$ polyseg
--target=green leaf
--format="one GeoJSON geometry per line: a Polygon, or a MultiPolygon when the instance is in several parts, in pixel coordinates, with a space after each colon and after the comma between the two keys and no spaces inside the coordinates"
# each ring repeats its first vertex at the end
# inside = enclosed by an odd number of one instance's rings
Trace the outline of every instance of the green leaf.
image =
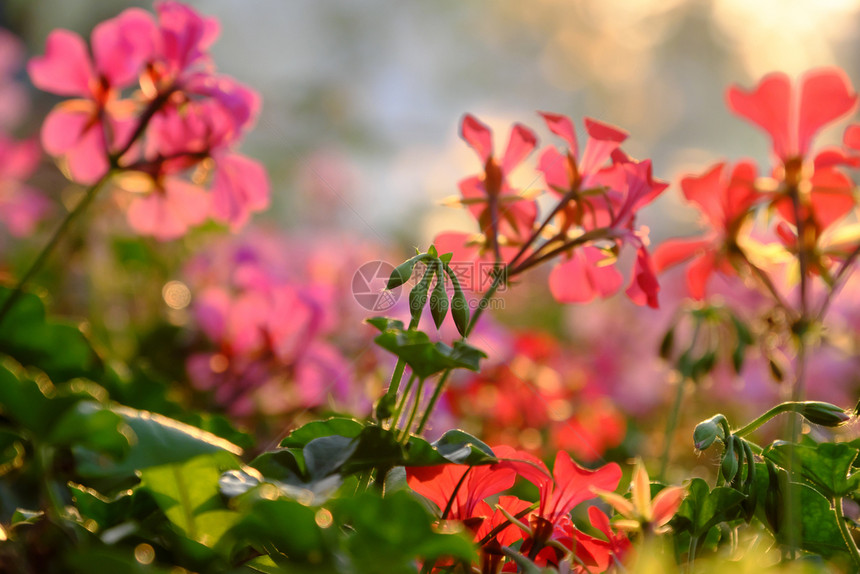
{"type": "MultiPolygon", "coordinates": [[[[793,445],[793,451],[796,458],[800,463],[801,476],[809,481],[825,496],[829,498],[837,498],[849,495],[857,491],[860,486],[860,471],[850,474],[854,462],[857,458],[860,451],[844,443],[820,443],[816,447],[798,444],[793,445]]],[[[778,440],[765,450],[764,456],[786,469],[792,448],[791,444],[778,440]]]]}
{"type": "Polygon", "coordinates": [[[717,487],[711,490],[703,479],[693,478],[688,488],[688,494],[682,502],[672,522],[677,531],[684,530],[688,531],[697,538],[707,534],[710,529],[721,522],[726,522],[738,518],[742,510],[739,504],[746,499],[744,494],[734,489],[726,487],[717,487]]]}
{"type": "Polygon", "coordinates": [[[324,529],[317,525],[315,518],[316,511],[296,501],[280,498],[273,499],[260,495],[266,493],[258,491],[243,499],[239,509],[242,518],[230,529],[229,536],[240,542],[246,542],[258,547],[272,546],[279,553],[288,556],[291,563],[302,563],[316,567],[321,571],[331,570],[333,538],[336,534],[332,528],[324,529]]]}
{"type": "Polygon", "coordinates": [[[103,452],[117,458],[125,454],[130,447],[130,442],[136,440],[136,437],[120,415],[99,403],[94,401],[79,401],[70,408],[66,410],[53,427],[47,439],[49,443],[56,445],[76,445],[99,452],[103,452]]]}
{"type": "Polygon", "coordinates": [[[158,505],[173,525],[185,536],[213,549],[227,531],[239,520],[239,514],[226,508],[220,496],[219,489],[219,479],[225,470],[239,468],[239,462],[229,453],[222,452],[198,456],[187,461],[146,468],[140,471],[142,487],[149,491],[158,505]]]}
{"type": "Polygon", "coordinates": [[[114,526],[129,516],[133,502],[133,491],[127,490],[121,492],[111,499],[93,489],[79,484],[69,483],[68,487],[71,493],[73,502],[83,518],[95,521],[101,530],[114,526]]]}
{"type": "Polygon", "coordinates": [[[232,443],[205,431],[158,414],[115,405],[112,410],[121,416],[136,438],[125,457],[118,461],[111,460],[97,456],[89,449],[80,448],[74,449],[75,455],[78,462],[78,471],[82,476],[101,477],[114,477],[133,476],[138,470],[175,463],[182,463],[200,455],[225,452],[235,455],[241,455],[242,449],[232,443]]]}
{"type": "Polygon", "coordinates": [[[356,450],[360,442],[354,438],[338,435],[330,435],[311,440],[302,450],[304,458],[306,471],[311,480],[316,480],[324,478],[339,471],[356,450]]]}
{"type": "Polygon", "coordinates": [[[302,448],[312,440],[320,437],[336,435],[353,438],[359,435],[365,426],[362,423],[352,418],[338,417],[334,417],[329,419],[321,421],[313,421],[302,426],[290,432],[288,436],[281,441],[280,446],[286,448],[302,448]]]}
{"type": "Polygon", "coordinates": [[[788,481],[786,470],[774,468],[770,472],[766,465],[773,465],[768,458],[766,463],[757,463],[756,482],[755,486],[758,500],[763,502],[756,507],[757,516],[763,524],[767,525],[781,543],[790,543],[787,539],[788,526],[784,513],[786,496],[791,496],[798,511],[795,520],[800,520],[800,530],[797,534],[800,538],[800,544],[803,549],[828,558],[848,551],[836,521],[836,515],[829,501],[819,492],[807,485],[788,481]]]}
{"type": "MultiPolygon", "coordinates": [[[[0,330],[0,353],[8,354],[25,366],[34,366],[45,372],[53,381],[64,381],[77,377],[96,378],[102,371],[101,361],[79,329],[74,325],[47,319],[44,306],[40,298],[32,293],[23,293],[3,320],[0,330]]],[[[0,305],[11,295],[12,289],[0,287],[0,305]]]]}
{"type": "Polygon", "coordinates": [[[15,432],[5,429],[0,429],[0,477],[13,470],[19,468],[23,465],[26,451],[24,446],[25,440],[22,436],[15,432]]]}
{"type": "Polygon", "coordinates": [[[453,348],[440,342],[433,343],[425,332],[414,330],[404,330],[393,321],[389,321],[385,330],[375,340],[378,345],[403,359],[416,375],[420,378],[426,378],[445,369],[464,368],[478,372],[480,359],[486,358],[486,354],[474,347],[461,341],[455,342],[453,348]]]}
{"type": "Polygon", "coordinates": [[[304,471],[296,456],[292,450],[282,449],[265,452],[261,454],[248,464],[259,471],[263,477],[284,481],[304,476],[304,471]]]}
{"type": "Polygon", "coordinates": [[[353,532],[344,542],[355,570],[361,572],[414,572],[415,559],[434,561],[441,556],[451,557],[471,563],[476,557],[474,545],[464,534],[442,534],[434,530],[432,526],[434,519],[421,504],[407,491],[396,491],[382,497],[372,492],[362,493],[354,497],[332,500],[331,511],[337,524],[349,524],[353,532]]]}
{"type": "Polygon", "coordinates": [[[93,383],[79,379],[56,388],[47,376],[41,373],[31,378],[13,360],[7,359],[0,363],[0,412],[18,423],[39,438],[45,438],[66,410],[70,409],[77,402],[83,400],[106,400],[105,390],[93,383]]]}
{"type": "Polygon", "coordinates": [[[436,441],[431,445],[445,458],[452,463],[472,465],[497,462],[498,460],[490,447],[475,437],[464,431],[457,429],[447,431],[436,441]]]}

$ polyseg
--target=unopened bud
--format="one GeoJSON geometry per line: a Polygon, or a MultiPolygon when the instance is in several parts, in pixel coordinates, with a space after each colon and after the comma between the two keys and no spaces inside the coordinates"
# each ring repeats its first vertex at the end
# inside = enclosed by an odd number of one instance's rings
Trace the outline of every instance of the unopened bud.
{"type": "Polygon", "coordinates": [[[827,427],[835,427],[840,426],[849,421],[851,417],[849,413],[835,405],[829,403],[813,401],[809,401],[804,403],[798,412],[811,423],[827,427]]]}
{"type": "Polygon", "coordinates": [[[705,450],[711,446],[718,437],[724,439],[722,435],[722,427],[712,418],[699,423],[695,428],[693,435],[695,448],[700,451],[705,450]]]}
{"type": "Polygon", "coordinates": [[[721,465],[721,471],[724,478],[727,482],[731,482],[733,480],[739,469],[739,462],[735,454],[735,443],[737,439],[733,436],[730,436],[726,442],[726,448],[721,465]]]}

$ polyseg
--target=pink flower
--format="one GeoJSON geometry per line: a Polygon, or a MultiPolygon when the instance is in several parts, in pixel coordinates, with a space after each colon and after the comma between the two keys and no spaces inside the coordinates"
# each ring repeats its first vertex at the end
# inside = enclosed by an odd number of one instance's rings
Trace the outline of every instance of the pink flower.
{"type": "Polygon", "coordinates": [[[459,184],[463,203],[478,221],[485,240],[480,250],[493,253],[495,259],[501,259],[500,245],[514,243],[530,232],[536,216],[536,207],[533,201],[526,200],[510,187],[506,177],[533,151],[537,141],[533,132],[520,124],[514,124],[501,164],[493,155],[492,133],[488,127],[469,114],[465,114],[461,124],[461,136],[477,153],[483,164],[484,173],[464,179],[459,184]]]}
{"type": "Polygon", "coordinates": [[[666,188],[667,184],[653,178],[650,160],[635,161],[626,156],[619,147],[626,137],[625,133],[611,126],[587,119],[586,127],[590,136],[582,159],[577,158],[578,148],[572,121],[561,115],[543,113],[547,126],[571,146],[565,155],[551,147],[542,154],[539,168],[544,174],[548,187],[561,197],[556,211],[561,222],[559,234],[542,249],[556,241],[559,249],[569,242],[593,234],[594,240],[583,245],[572,245],[562,256],[562,260],[550,274],[550,289],[557,301],[581,303],[591,301],[597,297],[607,297],[617,292],[623,281],[622,275],[613,266],[619,250],[626,243],[637,250],[630,284],[625,294],[635,303],[657,308],[659,287],[648,250],[647,227],[634,228],[637,211],[649,203],[666,188]],[[604,165],[612,158],[612,165],[604,165]]]}
{"type": "Polygon", "coordinates": [[[66,157],[73,177],[83,183],[93,183],[108,172],[110,165],[110,155],[123,145],[116,132],[125,132],[122,124],[130,121],[132,110],[119,99],[119,91],[131,84],[139,74],[147,56],[152,24],[149,14],[139,9],[129,9],[119,15],[96,26],[92,35],[92,59],[83,39],[75,33],[65,30],[56,30],[49,35],[44,56],[33,58],[27,67],[34,86],[59,95],[79,97],[61,103],[48,115],[42,128],[42,143],[49,155],[66,157]]]}
{"type": "Polygon", "coordinates": [[[29,107],[28,95],[23,85],[16,81],[15,75],[22,66],[24,60],[25,50],[19,39],[5,30],[0,29],[0,128],[9,129],[15,127],[26,113],[29,107]]]}
{"type": "Polygon", "coordinates": [[[0,134],[0,219],[14,236],[26,236],[32,233],[39,221],[43,219],[51,209],[51,202],[40,192],[24,183],[36,169],[40,154],[38,143],[32,140],[16,142],[0,134]]]}

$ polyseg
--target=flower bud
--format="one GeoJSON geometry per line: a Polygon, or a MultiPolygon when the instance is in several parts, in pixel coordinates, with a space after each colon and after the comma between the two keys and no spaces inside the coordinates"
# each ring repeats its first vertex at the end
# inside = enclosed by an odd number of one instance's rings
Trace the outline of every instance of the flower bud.
{"type": "Polygon", "coordinates": [[[729,436],[726,444],[726,448],[721,465],[721,471],[724,478],[727,482],[731,482],[733,480],[739,469],[739,462],[735,454],[735,444],[737,440],[735,436],[729,436]]]}
{"type": "Polygon", "coordinates": [[[711,418],[700,423],[696,426],[693,435],[695,449],[700,451],[705,450],[710,447],[717,438],[724,439],[722,427],[715,420],[715,418],[711,418]]]}
{"type": "Polygon", "coordinates": [[[798,412],[811,423],[827,427],[835,427],[840,426],[849,421],[851,417],[849,413],[833,404],[822,402],[810,401],[804,403],[798,412]]]}

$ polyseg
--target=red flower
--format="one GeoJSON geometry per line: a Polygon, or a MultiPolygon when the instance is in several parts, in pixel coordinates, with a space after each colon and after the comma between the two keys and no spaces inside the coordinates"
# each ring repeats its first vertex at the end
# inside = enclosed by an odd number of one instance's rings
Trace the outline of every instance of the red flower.
{"type": "Polygon", "coordinates": [[[807,157],[814,136],[822,128],[851,112],[857,104],[857,98],[845,73],[837,68],[823,68],[810,71],[800,77],[794,91],[789,78],[785,73],[773,73],[763,77],[754,90],[747,92],[737,87],[731,87],[727,93],[728,105],[733,112],[747,119],[767,132],[772,140],[774,154],[784,162],[794,158],[807,157]]]}
{"type": "Polygon", "coordinates": [[[726,163],[718,163],[701,176],[690,176],[682,179],[681,188],[686,198],[697,205],[705,217],[709,229],[702,238],[669,240],[660,245],[654,255],[654,262],[658,272],[683,262],[693,260],[687,270],[687,282],[690,295],[696,299],[704,299],[708,279],[717,270],[730,274],[734,271],[729,263],[730,254],[736,242],[740,226],[749,210],[762,195],[753,187],[757,169],[751,161],[741,161],[728,173],[726,163]]]}
{"type": "Polygon", "coordinates": [[[526,200],[514,189],[510,187],[507,177],[533,150],[537,142],[534,132],[517,123],[513,126],[501,164],[493,155],[492,133],[489,128],[470,114],[465,114],[461,124],[461,136],[477,153],[483,164],[484,173],[464,179],[458,184],[462,197],[461,201],[478,220],[484,240],[480,251],[492,253],[494,260],[503,259],[500,249],[502,244],[514,244],[530,231],[536,218],[536,207],[533,201],[526,200]]]}

